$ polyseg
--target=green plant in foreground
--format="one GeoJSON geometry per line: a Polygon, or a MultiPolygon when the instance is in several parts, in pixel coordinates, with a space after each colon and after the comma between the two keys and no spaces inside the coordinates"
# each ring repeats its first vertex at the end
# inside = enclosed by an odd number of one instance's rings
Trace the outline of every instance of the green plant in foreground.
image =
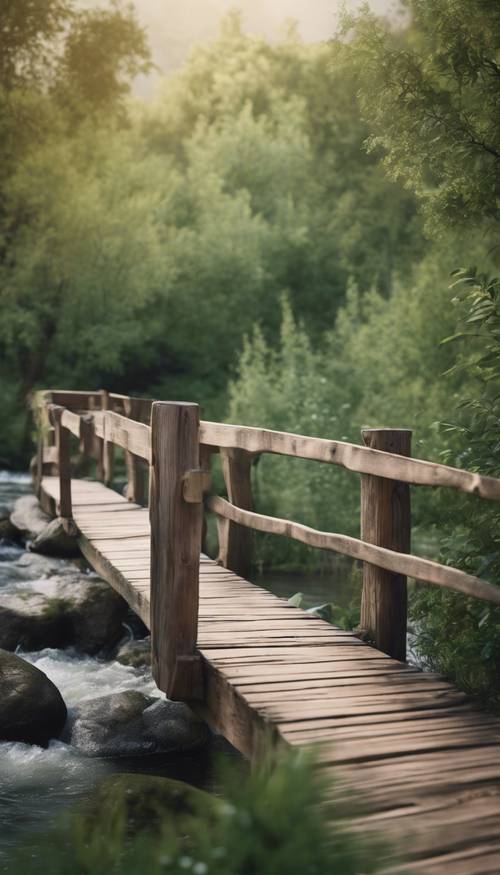
{"type": "Polygon", "coordinates": [[[268,762],[243,779],[240,770],[233,769],[223,779],[224,798],[216,801],[201,793],[180,814],[170,809],[157,817],[147,817],[148,826],[131,830],[127,817],[127,791],[106,807],[74,817],[35,845],[25,849],[6,872],[27,875],[49,872],[53,875],[135,875],[167,873],[201,875],[313,875],[371,873],[379,871],[384,856],[380,844],[348,830],[340,804],[327,801],[327,789],[308,756],[294,752],[275,764],[268,762]]]}

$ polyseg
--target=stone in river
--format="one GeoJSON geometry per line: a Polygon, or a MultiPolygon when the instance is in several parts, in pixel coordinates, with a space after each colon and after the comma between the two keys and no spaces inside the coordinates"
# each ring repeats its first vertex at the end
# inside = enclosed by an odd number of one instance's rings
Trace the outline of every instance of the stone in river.
{"type": "Polygon", "coordinates": [[[195,716],[189,707],[183,703],[149,697],[138,691],[130,690],[100,697],[84,702],[74,710],[65,728],[63,739],[86,755],[107,757],[148,755],[191,750],[201,747],[208,741],[209,733],[207,726],[195,716]]]}
{"type": "Polygon", "coordinates": [[[149,636],[138,640],[127,641],[120,645],[114,658],[122,664],[131,666],[137,668],[147,667],[151,666],[151,637],[149,636]]]}
{"type": "Polygon", "coordinates": [[[39,650],[48,647],[59,648],[73,646],[89,654],[96,654],[102,649],[112,647],[123,635],[122,621],[127,612],[127,603],[108,584],[96,577],[78,574],[58,578],[54,577],[39,581],[32,589],[22,585],[11,587],[5,592],[0,592],[0,646],[7,650],[15,650],[19,647],[26,651],[39,650]]]}
{"type": "Polygon", "coordinates": [[[80,552],[76,538],[68,533],[64,528],[62,520],[58,518],[48,523],[39,533],[30,545],[31,550],[38,553],[51,556],[71,557],[78,556],[80,552]]]}
{"type": "Polygon", "coordinates": [[[35,495],[26,495],[18,498],[10,517],[10,522],[15,528],[25,539],[34,540],[46,526],[50,521],[50,517],[43,512],[35,495]]]}
{"type": "Polygon", "coordinates": [[[55,685],[37,668],[14,654],[0,650],[0,741],[17,741],[45,746],[51,738],[59,737],[66,719],[66,707],[61,695],[55,685]]]}

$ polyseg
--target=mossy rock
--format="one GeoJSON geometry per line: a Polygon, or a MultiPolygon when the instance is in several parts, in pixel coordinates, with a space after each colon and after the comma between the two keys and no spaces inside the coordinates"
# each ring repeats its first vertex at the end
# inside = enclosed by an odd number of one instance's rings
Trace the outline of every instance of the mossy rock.
{"type": "Polygon", "coordinates": [[[178,835],[189,836],[191,822],[200,816],[209,820],[216,818],[221,809],[221,800],[204,791],[182,782],[162,777],[134,773],[132,774],[116,774],[105,780],[97,789],[89,802],[83,818],[84,828],[90,832],[103,823],[115,823],[120,817],[124,817],[127,834],[133,835],[144,830],[155,833],[161,833],[166,828],[174,830],[178,835]]]}

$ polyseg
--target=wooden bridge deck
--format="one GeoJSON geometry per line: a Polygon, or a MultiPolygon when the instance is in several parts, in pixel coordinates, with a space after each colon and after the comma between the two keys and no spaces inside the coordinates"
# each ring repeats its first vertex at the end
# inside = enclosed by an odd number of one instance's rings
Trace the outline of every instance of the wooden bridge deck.
{"type": "MultiPolygon", "coordinates": [[[[439,677],[394,660],[353,636],[295,608],[201,555],[198,647],[202,653],[206,694],[201,709],[211,725],[248,757],[256,757],[269,740],[294,745],[321,744],[318,758],[325,773],[335,779],[336,793],[348,786],[358,790],[363,810],[355,825],[364,832],[372,829],[397,842],[412,861],[405,871],[448,875],[480,875],[500,873],[500,720],[475,709],[465,696],[439,677]]],[[[149,627],[150,526],[148,512],[95,481],[72,480],[73,517],[80,533],[80,547],[90,563],[128,602],[149,627]]],[[[59,493],[59,479],[45,476],[40,497],[45,508],[53,513],[59,493]]]]}

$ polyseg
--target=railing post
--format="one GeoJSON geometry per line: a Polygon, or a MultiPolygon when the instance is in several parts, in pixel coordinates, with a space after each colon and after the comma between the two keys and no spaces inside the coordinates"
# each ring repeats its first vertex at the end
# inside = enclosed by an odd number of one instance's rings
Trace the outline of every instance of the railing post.
{"type": "Polygon", "coordinates": [[[54,404],[51,408],[51,419],[55,429],[56,444],[58,456],[58,471],[60,492],[59,493],[59,515],[64,521],[69,522],[72,518],[71,475],[70,448],[70,436],[68,430],[62,426],[61,419],[63,408],[54,404]]]}
{"type": "MultiPolygon", "coordinates": [[[[229,502],[245,510],[253,511],[253,501],[251,483],[251,467],[253,454],[241,449],[229,449],[221,448],[220,452],[223,471],[229,502]]],[[[247,577],[250,571],[252,556],[252,530],[225,519],[219,527],[219,549],[218,564],[222,565],[243,577],[247,577]]]]}
{"type": "Polygon", "coordinates": [[[203,504],[201,500],[194,503],[183,500],[184,479],[188,471],[199,468],[199,408],[197,404],[170,402],[156,402],[152,404],[151,419],[150,519],[151,525],[151,556],[150,593],[153,673],[158,687],[173,699],[187,700],[201,698],[203,694],[201,660],[196,650],[198,618],[199,572],[202,531],[203,504]]]}
{"type": "MultiPolygon", "coordinates": [[[[114,446],[104,438],[102,445],[102,477],[103,481],[106,486],[112,482],[113,476],[114,452],[114,446]]],[[[101,410],[105,411],[113,409],[113,404],[109,396],[109,392],[106,390],[100,390],[101,404],[101,410]]],[[[103,433],[107,433],[105,429],[103,433]]]]}
{"type": "MultiPolygon", "coordinates": [[[[405,576],[393,573],[365,562],[363,568],[363,590],[362,594],[360,628],[374,641],[376,647],[396,659],[406,661],[407,607],[407,581],[405,576]]],[[[372,475],[361,475],[361,540],[399,552],[410,552],[411,525],[410,493],[408,484],[372,475]]],[[[365,445],[371,448],[407,456],[411,455],[411,430],[391,429],[363,429],[362,434],[365,445]]]]}
{"type": "MultiPolygon", "coordinates": [[[[130,501],[141,505],[145,504],[145,474],[143,461],[137,456],[130,452],[126,451],[125,454],[127,474],[126,498],[130,501]]],[[[140,416],[142,405],[142,400],[133,398],[126,398],[124,402],[125,415],[129,418],[137,421],[141,421],[140,416]]]]}

